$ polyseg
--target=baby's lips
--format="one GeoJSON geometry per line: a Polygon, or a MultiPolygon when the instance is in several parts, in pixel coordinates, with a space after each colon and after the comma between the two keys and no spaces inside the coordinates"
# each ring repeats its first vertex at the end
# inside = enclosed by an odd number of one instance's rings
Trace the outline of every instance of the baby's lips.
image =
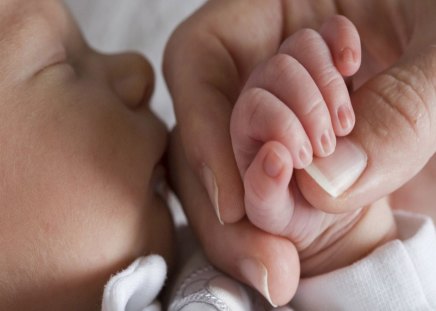
{"type": "Polygon", "coordinates": [[[367,156],[363,149],[347,138],[338,138],[336,148],[333,154],[327,157],[319,158],[315,158],[310,166],[306,167],[306,171],[315,181],[318,185],[324,189],[327,193],[333,197],[337,197],[351,187],[360,176],[367,165],[367,156]]]}

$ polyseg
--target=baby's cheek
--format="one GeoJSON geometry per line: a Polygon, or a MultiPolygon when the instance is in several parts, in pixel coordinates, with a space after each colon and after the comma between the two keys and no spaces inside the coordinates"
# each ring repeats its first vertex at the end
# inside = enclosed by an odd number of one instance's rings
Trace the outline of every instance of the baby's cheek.
{"type": "Polygon", "coordinates": [[[6,202],[6,209],[2,209],[0,220],[1,228],[0,243],[2,247],[0,284],[10,284],[7,289],[0,286],[0,304],[4,306],[9,302],[13,309],[27,309],[31,306],[41,306],[40,310],[98,310],[104,285],[111,275],[125,267],[137,257],[146,252],[148,242],[147,219],[152,218],[139,200],[128,195],[126,191],[116,185],[97,181],[82,173],[82,179],[75,180],[46,175],[41,179],[33,179],[31,185],[22,184],[21,198],[17,192],[12,198],[20,198],[6,202]]]}
{"type": "Polygon", "coordinates": [[[137,257],[152,252],[166,254],[171,227],[168,211],[162,206],[153,207],[156,202],[149,189],[148,181],[154,158],[147,159],[150,149],[140,143],[145,140],[124,124],[118,126],[109,122],[104,129],[97,121],[76,123],[70,118],[68,122],[64,120],[56,126],[49,126],[49,121],[34,129],[15,133],[14,140],[9,139],[7,147],[0,155],[0,246],[2,250],[0,261],[0,309],[15,310],[99,310],[104,285],[111,275],[125,267],[137,257]]]}

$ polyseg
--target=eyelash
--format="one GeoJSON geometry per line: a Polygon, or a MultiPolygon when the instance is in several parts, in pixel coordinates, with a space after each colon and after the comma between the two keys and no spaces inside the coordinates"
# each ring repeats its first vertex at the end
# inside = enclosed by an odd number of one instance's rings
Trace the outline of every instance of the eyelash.
{"type": "Polygon", "coordinates": [[[55,68],[62,66],[66,66],[73,72],[75,72],[74,68],[70,62],[68,60],[67,54],[64,48],[62,48],[62,50],[55,53],[53,55],[49,60],[46,65],[41,68],[36,74],[36,75],[40,75],[42,73],[52,69],[55,68]]]}

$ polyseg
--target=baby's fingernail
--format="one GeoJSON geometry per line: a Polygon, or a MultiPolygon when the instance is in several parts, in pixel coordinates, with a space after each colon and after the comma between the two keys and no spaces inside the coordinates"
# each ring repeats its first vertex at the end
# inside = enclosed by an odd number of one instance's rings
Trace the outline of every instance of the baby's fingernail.
{"type": "Polygon", "coordinates": [[[312,164],[305,169],[308,174],[328,193],[333,197],[337,197],[347,190],[361,175],[367,164],[367,156],[363,149],[347,138],[338,138],[336,148],[334,153],[328,157],[322,158],[317,158],[313,160],[312,164]]]}
{"type": "Polygon", "coordinates": [[[202,172],[204,184],[208,193],[211,202],[213,206],[218,219],[221,224],[223,225],[224,223],[221,218],[219,207],[218,196],[218,188],[215,176],[212,171],[208,166],[204,165],[203,166],[202,172]]]}
{"type": "Polygon", "coordinates": [[[239,264],[239,268],[242,275],[248,283],[260,292],[274,308],[276,305],[272,302],[269,291],[268,280],[268,272],[264,264],[258,260],[249,258],[247,259],[243,259],[239,264]]]}
{"type": "Polygon", "coordinates": [[[342,61],[342,62],[347,63],[351,63],[355,62],[355,60],[353,52],[350,48],[344,48],[340,53],[340,57],[342,61]]]}
{"type": "Polygon", "coordinates": [[[343,130],[347,132],[350,131],[353,126],[354,121],[353,120],[353,115],[348,105],[343,104],[345,105],[340,106],[337,111],[337,115],[340,125],[343,130]]]}
{"type": "Polygon", "coordinates": [[[263,169],[266,175],[267,175],[272,178],[276,177],[280,174],[283,169],[284,164],[280,156],[275,152],[271,150],[268,153],[265,157],[263,163],[263,169]]]}
{"type": "Polygon", "coordinates": [[[335,145],[334,143],[335,137],[331,130],[329,129],[328,129],[322,134],[319,141],[319,145],[323,156],[328,156],[334,151],[335,145]]]}
{"type": "Polygon", "coordinates": [[[300,150],[299,153],[300,164],[301,162],[302,167],[305,167],[311,163],[312,159],[312,150],[309,144],[307,143],[306,142],[300,150]]]}

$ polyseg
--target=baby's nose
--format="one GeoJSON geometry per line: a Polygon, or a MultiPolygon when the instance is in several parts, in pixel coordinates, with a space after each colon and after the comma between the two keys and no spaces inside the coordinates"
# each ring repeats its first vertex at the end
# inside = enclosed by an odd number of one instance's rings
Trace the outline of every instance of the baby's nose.
{"type": "Polygon", "coordinates": [[[139,54],[133,53],[126,53],[115,55],[109,57],[109,63],[111,82],[114,90],[123,102],[130,108],[135,109],[147,104],[152,94],[154,86],[154,79],[153,70],[149,62],[144,57],[139,54]]]}

